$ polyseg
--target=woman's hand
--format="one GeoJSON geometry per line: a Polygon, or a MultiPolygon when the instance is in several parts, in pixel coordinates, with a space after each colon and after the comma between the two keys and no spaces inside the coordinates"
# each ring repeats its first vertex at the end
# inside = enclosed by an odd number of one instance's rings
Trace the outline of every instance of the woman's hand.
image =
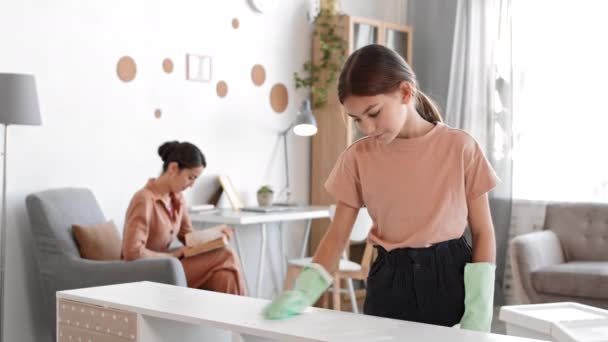
{"type": "Polygon", "coordinates": [[[228,240],[230,240],[231,239],[234,232],[234,229],[235,228],[224,225],[219,226],[212,229],[214,229],[219,231],[225,235],[228,240]]]}
{"type": "Polygon", "coordinates": [[[222,234],[223,232],[226,236],[229,241],[232,237],[234,233],[235,229],[234,227],[229,227],[227,226],[222,229],[222,234]]]}
{"type": "Polygon", "coordinates": [[[183,246],[173,250],[169,253],[171,256],[176,258],[181,259],[184,257],[185,249],[188,247],[183,246]]]}

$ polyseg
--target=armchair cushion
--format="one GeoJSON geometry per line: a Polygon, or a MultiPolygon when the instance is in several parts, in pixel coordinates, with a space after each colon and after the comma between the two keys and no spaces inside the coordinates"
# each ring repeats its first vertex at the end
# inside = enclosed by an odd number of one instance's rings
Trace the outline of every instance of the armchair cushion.
{"type": "Polygon", "coordinates": [[[577,297],[584,297],[598,299],[608,299],[608,261],[604,262],[572,262],[561,264],[546,266],[536,270],[531,273],[533,286],[538,292],[564,296],[577,297]]]}
{"type": "Polygon", "coordinates": [[[597,203],[555,203],[547,206],[544,228],[553,231],[558,237],[562,245],[566,261],[608,261],[608,205],[597,203]]]}
{"type": "Polygon", "coordinates": [[[73,233],[79,247],[80,257],[93,260],[119,260],[121,251],[121,239],[113,221],[109,221],[99,224],[86,226],[75,224],[72,227],[73,233]]]}

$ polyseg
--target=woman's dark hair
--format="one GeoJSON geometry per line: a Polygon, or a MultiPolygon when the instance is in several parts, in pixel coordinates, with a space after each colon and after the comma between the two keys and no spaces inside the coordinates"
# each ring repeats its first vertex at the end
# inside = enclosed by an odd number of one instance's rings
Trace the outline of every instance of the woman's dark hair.
{"type": "Polygon", "coordinates": [[[414,94],[416,109],[425,120],[433,123],[442,121],[441,115],[433,101],[420,90],[414,72],[404,59],[397,53],[391,49],[381,45],[368,45],[357,50],[350,55],[343,67],[339,76],[338,89],[339,100],[342,104],[350,96],[372,96],[390,93],[398,89],[403,80],[410,83],[414,94]]]}
{"type": "Polygon", "coordinates": [[[167,171],[168,167],[171,162],[176,162],[180,170],[186,168],[195,168],[201,166],[205,167],[207,166],[205,158],[203,154],[197,146],[188,142],[169,141],[162,144],[158,149],[158,153],[163,161],[163,173],[167,171]]]}

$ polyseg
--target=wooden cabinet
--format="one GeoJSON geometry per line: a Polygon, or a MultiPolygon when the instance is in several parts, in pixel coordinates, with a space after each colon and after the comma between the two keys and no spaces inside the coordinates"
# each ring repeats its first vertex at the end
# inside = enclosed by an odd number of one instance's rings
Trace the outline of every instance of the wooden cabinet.
{"type": "Polygon", "coordinates": [[[412,41],[411,30],[409,26],[400,25],[359,17],[346,16],[348,23],[349,36],[347,41],[349,45],[349,53],[369,44],[381,44],[391,48],[397,52],[409,63],[411,62],[411,45],[412,41]]]}
{"type": "MultiPolygon", "coordinates": [[[[328,87],[326,104],[321,108],[313,109],[317,121],[318,133],[312,137],[311,162],[311,183],[310,196],[312,204],[329,205],[336,203],[324,187],[324,183],[341,153],[353,142],[363,136],[354,123],[344,112],[337,95],[337,81],[328,87]]],[[[412,32],[409,26],[398,25],[376,20],[345,15],[336,15],[333,19],[336,24],[337,30],[347,45],[347,55],[364,46],[371,44],[380,44],[390,47],[399,53],[411,65],[412,47],[412,32]]],[[[329,219],[324,219],[313,222],[310,239],[310,252],[314,253],[329,224],[329,219]]],[[[312,56],[314,63],[318,65],[321,58],[319,35],[314,35],[312,56]]],[[[318,32],[325,30],[319,25],[314,29],[318,32]]]]}

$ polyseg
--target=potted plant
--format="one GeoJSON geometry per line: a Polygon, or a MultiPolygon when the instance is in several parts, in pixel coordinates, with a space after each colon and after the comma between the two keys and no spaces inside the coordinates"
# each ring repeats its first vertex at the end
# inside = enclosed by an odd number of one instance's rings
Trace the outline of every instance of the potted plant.
{"type": "Polygon", "coordinates": [[[327,101],[328,92],[330,87],[334,87],[341,68],[346,60],[347,48],[347,43],[342,37],[341,29],[337,24],[338,21],[336,0],[327,0],[322,3],[321,9],[315,19],[315,27],[314,35],[318,37],[319,41],[319,59],[306,61],[303,65],[303,73],[294,72],[295,89],[302,88],[310,88],[313,102],[312,105],[314,109],[322,108],[327,101]]]}
{"type": "Polygon", "coordinates": [[[273,195],[274,193],[272,188],[268,185],[264,185],[258,189],[257,194],[257,200],[259,205],[262,206],[270,206],[273,202],[273,195]]]}

